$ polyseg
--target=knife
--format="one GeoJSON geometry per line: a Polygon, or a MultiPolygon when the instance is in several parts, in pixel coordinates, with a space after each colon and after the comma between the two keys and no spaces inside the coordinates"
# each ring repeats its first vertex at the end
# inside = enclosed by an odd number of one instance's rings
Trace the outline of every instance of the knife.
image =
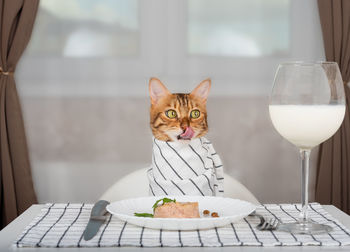
{"type": "Polygon", "coordinates": [[[103,223],[105,222],[106,218],[105,214],[107,213],[106,206],[111,203],[107,201],[103,200],[99,200],[99,201],[95,203],[91,211],[91,213],[89,221],[85,229],[84,234],[84,240],[88,241],[94,237],[103,223]]]}

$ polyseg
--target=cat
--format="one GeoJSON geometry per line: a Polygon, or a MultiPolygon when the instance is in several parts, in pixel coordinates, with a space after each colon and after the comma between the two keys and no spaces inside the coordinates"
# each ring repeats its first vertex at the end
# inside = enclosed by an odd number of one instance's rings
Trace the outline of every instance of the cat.
{"type": "Polygon", "coordinates": [[[151,78],[149,85],[149,90],[151,99],[150,120],[150,124],[154,137],[162,141],[190,140],[192,138],[201,137],[207,134],[208,130],[207,116],[206,103],[211,85],[211,80],[209,79],[203,81],[189,94],[185,94],[181,93],[171,94],[161,81],[155,78],[151,78]],[[190,131],[183,138],[183,135],[188,127],[190,131]]]}
{"type": "Polygon", "coordinates": [[[151,78],[149,82],[149,92],[151,101],[150,116],[150,126],[154,137],[153,142],[152,167],[148,170],[149,187],[151,195],[198,195],[223,196],[223,167],[219,156],[215,151],[211,143],[204,137],[208,131],[208,126],[206,105],[211,85],[211,80],[207,79],[203,81],[190,93],[171,93],[159,79],[155,78],[151,78]]]}

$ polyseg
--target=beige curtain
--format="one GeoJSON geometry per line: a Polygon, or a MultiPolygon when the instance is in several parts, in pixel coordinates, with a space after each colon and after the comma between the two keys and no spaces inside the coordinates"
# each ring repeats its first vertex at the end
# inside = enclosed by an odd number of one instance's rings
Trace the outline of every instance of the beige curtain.
{"type": "Polygon", "coordinates": [[[317,171],[316,188],[316,201],[325,204],[332,204],[350,214],[350,114],[349,110],[350,94],[350,90],[348,84],[350,80],[350,0],[318,0],[318,4],[323,36],[326,58],[329,61],[334,61],[338,63],[343,78],[346,95],[347,108],[345,118],[341,127],[333,137],[321,145],[319,151],[319,155],[317,171]]]}
{"type": "Polygon", "coordinates": [[[33,186],[24,127],[20,105],[15,84],[14,73],[17,63],[30,38],[38,6],[38,0],[0,0],[0,34],[1,38],[0,51],[0,142],[0,177],[1,219],[0,228],[5,226],[34,203],[36,203],[36,198],[33,186]]]}

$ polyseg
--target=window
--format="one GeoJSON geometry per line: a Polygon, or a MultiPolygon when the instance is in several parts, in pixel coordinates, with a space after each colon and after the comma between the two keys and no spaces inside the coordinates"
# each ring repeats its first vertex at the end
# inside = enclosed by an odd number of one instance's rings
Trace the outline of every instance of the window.
{"type": "Polygon", "coordinates": [[[100,1],[90,0],[45,0],[40,3],[40,10],[37,17],[35,29],[28,50],[29,56],[37,56],[90,57],[102,56],[106,57],[125,56],[132,56],[138,54],[139,44],[139,38],[138,7],[137,0],[100,1]]]}
{"type": "Polygon", "coordinates": [[[190,55],[205,55],[214,56],[241,57],[282,56],[287,55],[289,50],[289,39],[290,35],[289,18],[290,11],[289,0],[238,0],[234,1],[228,0],[217,1],[207,0],[188,0],[188,26],[187,30],[188,42],[188,51],[190,55]]]}
{"type": "Polygon", "coordinates": [[[226,95],[235,95],[244,94],[255,95],[268,94],[272,81],[274,72],[279,62],[292,59],[320,60],[323,56],[322,38],[317,10],[316,1],[264,0],[203,0],[173,1],[155,0],[149,1],[127,0],[46,0],[41,2],[35,27],[28,49],[19,64],[18,83],[23,95],[84,96],[143,96],[148,93],[145,84],[150,76],[157,76],[167,82],[170,88],[181,92],[187,83],[195,83],[204,78],[211,77],[216,84],[211,94],[226,95]],[[26,79],[26,85],[21,86],[21,78],[26,79]]]}

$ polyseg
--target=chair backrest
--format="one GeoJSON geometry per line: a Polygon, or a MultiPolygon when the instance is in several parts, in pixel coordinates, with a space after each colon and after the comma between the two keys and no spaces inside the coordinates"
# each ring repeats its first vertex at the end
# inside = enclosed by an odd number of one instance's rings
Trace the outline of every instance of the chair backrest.
{"type": "MultiPolygon", "coordinates": [[[[133,172],[125,176],[120,179],[105,192],[100,198],[111,202],[129,198],[141,197],[149,195],[149,189],[148,180],[146,174],[148,168],[144,168],[133,172]]],[[[239,199],[251,202],[256,205],[260,204],[254,195],[243,185],[235,179],[229,175],[225,173],[225,180],[224,184],[225,190],[224,196],[227,197],[239,199]]]]}

